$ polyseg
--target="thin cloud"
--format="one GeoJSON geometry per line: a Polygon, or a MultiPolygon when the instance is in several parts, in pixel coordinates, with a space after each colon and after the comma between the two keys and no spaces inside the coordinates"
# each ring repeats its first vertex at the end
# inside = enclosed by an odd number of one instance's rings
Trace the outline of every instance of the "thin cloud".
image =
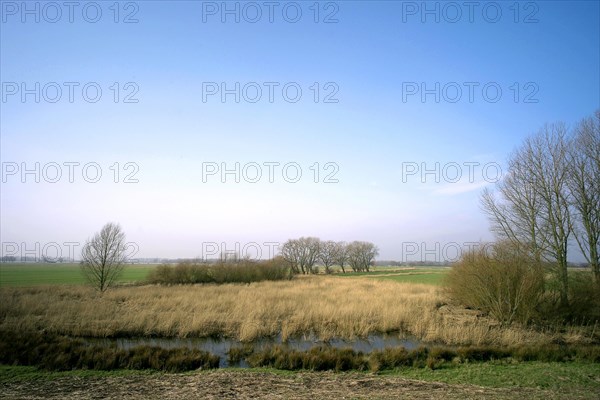
{"type": "Polygon", "coordinates": [[[483,180],[478,182],[465,182],[449,183],[445,184],[440,188],[433,190],[433,194],[440,195],[450,196],[457,195],[474,191],[479,190],[491,183],[483,180]]]}

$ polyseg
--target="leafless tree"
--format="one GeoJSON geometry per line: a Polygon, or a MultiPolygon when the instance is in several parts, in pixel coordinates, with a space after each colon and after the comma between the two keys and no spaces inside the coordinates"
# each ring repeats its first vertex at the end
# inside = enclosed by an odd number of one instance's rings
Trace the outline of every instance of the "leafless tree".
{"type": "Polygon", "coordinates": [[[481,197],[482,206],[491,223],[491,229],[501,240],[505,239],[517,244],[529,244],[534,252],[536,259],[540,262],[545,244],[542,240],[540,232],[540,220],[538,212],[541,202],[534,175],[529,172],[529,164],[524,161],[528,158],[525,149],[519,149],[511,155],[508,164],[508,173],[503,180],[496,185],[497,193],[485,188],[481,197]]]}
{"type": "Polygon", "coordinates": [[[348,260],[348,255],[347,244],[344,242],[337,242],[337,246],[338,250],[337,250],[335,263],[339,265],[341,268],[343,273],[345,273],[345,266],[348,260]]]}
{"type": "Polygon", "coordinates": [[[320,239],[313,237],[300,237],[302,238],[288,240],[282,247],[280,251],[282,257],[289,263],[291,268],[294,273],[311,274],[316,272],[315,265],[320,256],[321,243],[320,239]]]}
{"type": "Polygon", "coordinates": [[[583,120],[576,127],[569,149],[569,179],[568,183],[571,195],[571,201],[573,208],[573,230],[576,241],[592,270],[596,284],[600,287],[600,144],[600,110],[597,110],[594,116],[583,120]]]}
{"type": "Polygon", "coordinates": [[[325,269],[325,274],[331,274],[331,267],[335,264],[338,259],[338,253],[340,250],[338,243],[331,241],[326,241],[321,243],[319,258],[323,264],[325,269]]]}
{"type": "Polygon", "coordinates": [[[561,123],[545,125],[537,134],[526,139],[522,145],[509,159],[509,174],[498,186],[501,199],[497,199],[490,190],[483,191],[482,204],[492,223],[492,228],[501,239],[507,239],[519,243],[525,243],[533,249],[537,259],[543,258],[556,266],[556,273],[560,286],[560,301],[563,306],[568,305],[568,290],[567,257],[569,240],[572,232],[571,213],[571,201],[568,188],[569,176],[568,164],[569,144],[566,127],[561,123]]]}
{"type": "Polygon", "coordinates": [[[283,244],[280,249],[280,255],[290,266],[292,273],[296,274],[300,274],[300,260],[301,256],[298,242],[294,239],[290,239],[283,244]]]}
{"type": "Polygon", "coordinates": [[[352,269],[356,272],[360,272],[364,271],[369,272],[371,266],[375,258],[379,254],[378,249],[373,243],[358,241],[354,241],[347,246],[348,261],[352,269]]]}
{"type": "Polygon", "coordinates": [[[82,271],[89,282],[99,290],[103,292],[115,282],[122,272],[127,259],[125,236],[118,224],[111,223],[107,223],[100,231],[87,241],[82,250],[82,271]]]}
{"type": "Polygon", "coordinates": [[[301,258],[301,266],[303,266],[307,274],[312,273],[317,273],[314,267],[319,257],[320,252],[321,240],[315,237],[303,237],[298,240],[300,245],[302,257],[301,258]]]}

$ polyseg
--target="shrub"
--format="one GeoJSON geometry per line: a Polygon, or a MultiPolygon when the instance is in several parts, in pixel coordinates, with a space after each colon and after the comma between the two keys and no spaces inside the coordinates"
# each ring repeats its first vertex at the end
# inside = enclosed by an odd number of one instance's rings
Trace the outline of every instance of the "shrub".
{"type": "Polygon", "coordinates": [[[425,347],[420,347],[410,352],[403,347],[389,348],[383,350],[370,352],[370,366],[373,371],[394,369],[402,367],[409,367],[413,366],[418,367],[423,365],[428,356],[429,350],[425,347]]]}
{"type": "Polygon", "coordinates": [[[542,296],[544,288],[544,272],[541,263],[537,261],[532,252],[526,246],[520,246],[507,242],[500,242],[465,252],[457,264],[452,267],[445,280],[445,286],[450,297],[466,306],[486,312],[503,324],[510,324],[515,321],[523,323],[527,323],[533,316],[542,296]]]}
{"type": "Polygon", "coordinates": [[[276,345],[264,349],[254,353],[247,357],[248,364],[253,367],[271,367],[286,370],[296,370],[303,369],[317,371],[331,370],[335,371],[366,370],[368,367],[368,360],[362,352],[356,352],[351,349],[341,349],[330,347],[319,346],[306,351],[300,351],[276,345]]]}
{"type": "Polygon", "coordinates": [[[456,356],[457,358],[457,353],[456,351],[449,348],[441,347],[435,347],[431,349],[429,353],[429,357],[430,357],[437,360],[448,361],[452,361],[456,356]]]}
{"type": "Polygon", "coordinates": [[[510,351],[493,347],[462,347],[456,350],[456,354],[464,361],[472,361],[481,362],[486,361],[497,360],[508,357],[511,355],[510,351]]]}
{"type": "Polygon", "coordinates": [[[173,271],[173,267],[168,264],[161,264],[154,269],[149,273],[147,278],[148,282],[153,284],[164,283],[172,283],[174,280],[173,271]]]}
{"type": "Polygon", "coordinates": [[[569,304],[570,318],[573,320],[579,320],[600,321],[600,291],[591,271],[574,271],[569,274],[569,304]]]}
{"type": "Polygon", "coordinates": [[[165,264],[158,266],[155,270],[151,271],[148,277],[148,282],[155,284],[188,284],[211,283],[223,284],[224,283],[247,283],[271,280],[285,280],[291,278],[290,269],[282,258],[277,257],[273,259],[265,261],[242,260],[238,261],[220,261],[214,264],[201,263],[188,261],[180,263],[175,266],[165,264]]]}
{"type": "Polygon", "coordinates": [[[242,346],[236,347],[232,347],[227,351],[228,361],[229,365],[233,365],[238,364],[244,359],[252,354],[254,351],[253,345],[247,344],[242,346]]]}

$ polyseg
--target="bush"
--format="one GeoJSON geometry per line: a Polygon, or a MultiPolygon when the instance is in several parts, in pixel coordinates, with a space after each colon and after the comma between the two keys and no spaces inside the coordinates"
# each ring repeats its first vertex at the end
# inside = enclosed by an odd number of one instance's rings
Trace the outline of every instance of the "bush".
{"type": "Polygon", "coordinates": [[[406,350],[404,347],[390,348],[378,351],[374,351],[370,353],[370,366],[373,371],[386,370],[394,369],[404,367],[423,367],[425,364],[429,356],[429,348],[421,346],[411,351],[406,350]]]}
{"type": "Polygon", "coordinates": [[[229,365],[234,365],[239,364],[242,360],[251,355],[254,351],[253,345],[247,344],[245,345],[236,347],[232,347],[227,351],[228,361],[229,365]]]}
{"type": "Polygon", "coordinates": [[[445,361],[452,361],[458,355],[456,351],[449,348],[441,347],[435,347],[430,350],[429,355],[432,359],[440,360],[445,361]]]}
{"type": "Polygon", "coordinates": [[[368,370],[368,358],[361,352],[356,352],[351,349],[341,349],[329,347],[315,347],[307,351],[300,351],[277,345],[275,345],[254,353],[246,358],[250,366],[255,367],[271,367],[286,370],[298,370],[303,369],[307,370],[320,371],[331,370],[335,371],[368,370]]]}
{"type": "Polygon", "coordinates": [[[497,360],[509,357],[512,353],[510,351],[493,347],[462,347],[456,350],[456,354],[464,361],[471,361],[482,362],[486,361],[497,360]]]}
{"type": "Polygon", "coordinates": [[[158,266],[155,270],[151,271],[148,277],[148,282],[155,284],[190,284],[213,283],[219,284],[228,283],[247,283],[271,280],[285,280],[291,278],[290,269],[282,258],[278,257],[273,259],[265,261],[239,260],[241,261],[222,261],[212,264],[185,261],[174,266],[165,264],[158,266]]]}
{"type": "Polygon", "coordinates": [[[153,284],[162,283],[169,283],[174,281],[173,268],[170,264],[161,264],[153,270],[149,272],[147,279],[148,282],[153,284]]]}
{"type": "Polygon", "coordinates": [[[591,271],[573,271],[569,273],[569,318],[575,321],[581,320],[582,321],[600,321],[600,291],[591,271]]]}
{"type": "Polygon", "coordinates": [[[527,323],[534,315],[536,308],[540,303],[544,288],[544,271],[541,263],[537,261],[529,249],[506,242],[499,242],[491,245],[469,251],[463,254],[459,262],[452,267],[445,280],[445,285],[448,295],[465,306],[483,311],[487,313],[505,325],[514,322],[527,323]]]}

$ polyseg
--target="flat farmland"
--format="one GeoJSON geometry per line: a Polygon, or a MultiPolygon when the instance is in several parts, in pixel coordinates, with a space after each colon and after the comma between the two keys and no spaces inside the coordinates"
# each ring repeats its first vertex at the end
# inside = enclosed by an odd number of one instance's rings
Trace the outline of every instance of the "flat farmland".
{"type": "Polygon", "coordinates": [[[342,274],[339,276],[348,277],[365,277],[382,280],[388,280],[405,283],[413,283],[435,285],[437,286],[442,284],[444,278],[450,268],[448,267],[426,267],[405,267],[401,268],[393,267],[375,267],[371,272],[365,273],[352,273],[342,274]]]}
{"type": "MultiPolygon", "coordinates": [[[[436,267],[375,267],[368,273],[341,273],[298,276],[290,280],[257,282],[246,284],[149,285],[143,282],[155,265],[128,265],[120,282],[140,285],[119,285],[102,294],[85,283],[78,264],[1,264],[0,269],[0,332],[18,332],[17,340],[5,342],[17,346],[24,335],[39,332],[50,336],[111,340],[118,338],[167,338],[184,341],[188,338],[228,338],[239,341],[250,348],[266,338],[279,337],[283,340],[306,337],[327,341],[341,339],[351,341],[384,333],[403,335],[431,348],[431,357],[442,356],[439,349],[455,349],[456,357],[438,360],[429,367],[416,363],[384,368],[371,357],[368,370],[342,372],[322,371],[308,367],[293,371],[269,368],[268,354],[249,369],[198,369],[183,373],[166,373],[161,370],[97,370],[92,367],[61,372],[9,362],[0,367],[0,390],[6,398],[190,398],[482,398],[497,399],[522,398],[538,399],[557,398],[588,399],[597,398],[600,388],[592,343],[597,343],[594,327],[570,327],[565,331],[538,330],[523,326],[504,326],[477,312],[448,303],[440,284],[449,269],[436,267]],[[583,347],[590,355],[585,359],[563,362],[546,361],[543,354],[556,352],[556,342],[583,347]],[[465,358],[470,348],[475,352],[514,349],[513,357],[483,361],[465,358]],[[527,350],[541,361],[518,361],[527,357],[518,355],[527,350]]],[[[112,344],[101,350],[108,358],[112,344]]],[[[258,349],[250,357],[263,357],[258,349]]]]}
{"type": "MultiPolygon", "coordinates": [[[[0,287],[15,286],[61,285],[78,285],[87,283],[81,272],[79,264],[75,263],[0,263],[0,287]]],[[[146,277],[149,271],[157,266],[154,264],[133,264],[126,266],[119,280],[120,283],[129,283],[143,281],[146,277]]]]}
{"type": "MultiPolygon", "coordinates": [[[[79,264],[75,263],[0,263],[0,287],[51,285],[77,285],[87,283],[81,272],[79,264]]],[[[440,285],[449,269],[448,267],[400,267],[374,267],[370,272],[349,272],[343,273],[339,271],[333,276],[347,278],[365,277],[375,279],[409,283],[418,283],[434,285],[440,285]]],[[[123,273],[118,282],[125,283],[143,282],[150,271],[156,268],[157,264],[132,264],[126,266],[123,273]]]]}

